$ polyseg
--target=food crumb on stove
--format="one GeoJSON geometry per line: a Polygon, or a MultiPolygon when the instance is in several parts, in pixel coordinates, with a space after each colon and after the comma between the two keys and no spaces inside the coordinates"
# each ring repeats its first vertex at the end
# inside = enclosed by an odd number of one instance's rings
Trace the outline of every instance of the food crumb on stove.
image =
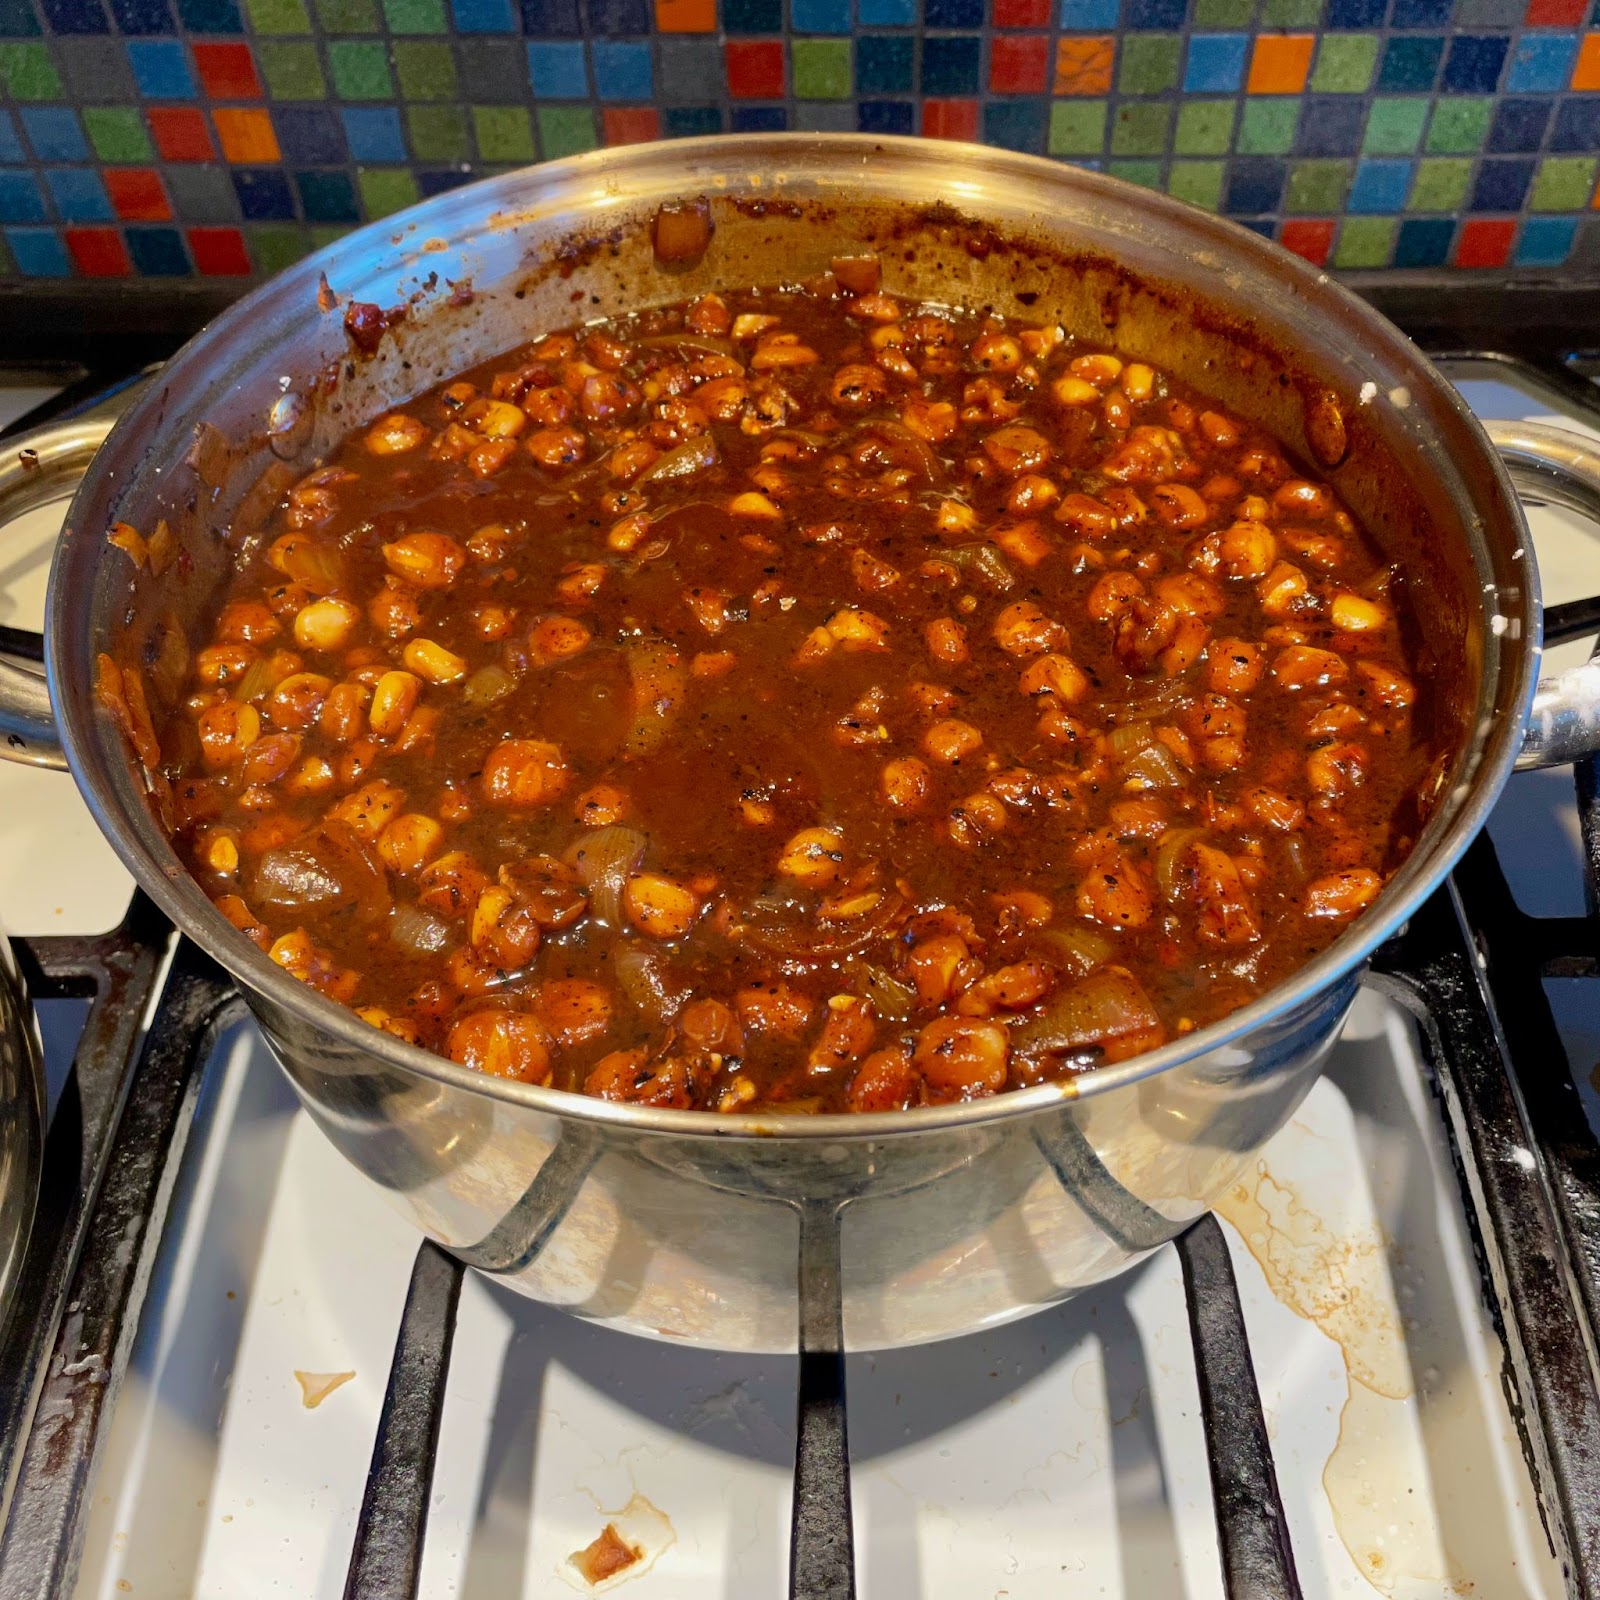
{"type": "Polygon", "coordinates": [[[353,1370],[330,1373],[311,1372],[295,1369],[294,1374],[301,1390],[304,1409],[313,1410],[320,1406],[333,1392],[353,1379],[356,1375],[353,1370]]]}
{"type": "Polygon", "coordinates": [[[642,1553],[640,1549],[624,1540],[613,1523],[608,1522],[599,1536],[584,1549],[573,1553],[570,1558],[572,1565],[589,1585],[596,1587],[637,1563],[642,1553]]]}

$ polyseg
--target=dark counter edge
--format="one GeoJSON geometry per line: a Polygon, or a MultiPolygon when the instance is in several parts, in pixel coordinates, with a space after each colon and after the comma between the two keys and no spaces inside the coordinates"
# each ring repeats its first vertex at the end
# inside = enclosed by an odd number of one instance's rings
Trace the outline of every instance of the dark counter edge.
{"type": "MultiPolygon", "coordinates": [[[[0,362],[78,363],[94,371],[131,370],[166,356],[254,285],[250,282],[178,284],[124,284],[96,280],[58,284],[0,283],[0,362]]],[[[1433,348],[1482,347],[1487,338],[1506,353],[1533,356],[1600,353],[1600,281],[1479,275],[1392,272],[1342,275],[1342,280],[1420,342],[1433,348]]]]}

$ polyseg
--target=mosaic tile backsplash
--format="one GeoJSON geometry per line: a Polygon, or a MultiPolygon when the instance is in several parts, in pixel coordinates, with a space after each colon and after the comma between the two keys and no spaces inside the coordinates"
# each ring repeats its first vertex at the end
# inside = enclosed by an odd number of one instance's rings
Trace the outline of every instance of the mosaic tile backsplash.
{"type": "Polygon", "coordinates": [[[857,130],[978,140],[1095,167],[1222,212],[1333,269],[1493,269],[1600,278],[1600,4],[1595,0],[0,0],[0,274],[13,280],[247,278],[269,274],[348,228],[485,173],[596,147],[730,130],[857,130]]]}

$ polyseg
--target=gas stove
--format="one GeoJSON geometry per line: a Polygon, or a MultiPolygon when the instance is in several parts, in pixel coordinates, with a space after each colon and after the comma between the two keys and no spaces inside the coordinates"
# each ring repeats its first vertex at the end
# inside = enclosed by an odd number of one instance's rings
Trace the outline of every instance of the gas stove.
{"type": "MultiPolygon", "coordinates": [[[[612,1524],[643,1556],[600,1587],[640,1599],[1038,1600],[1108,1595],[1163,1600],[1600,1596],[1600,1142],[1600,1096],[1588,1075],[1600,1052],[1600,924],[1591,915],[1600,842],[1600,774],[1521,774],[1451,883],[1382,955],[1321,1083],[1211,1219],[1132,1273],[1040,1315],[984,1334],[891,1353],[740,1358],[622,1336],[511,1295],[420,1241],[310,1125],[223,975],[139,899],[65,776],[0,764],[0,904],[39,1006],[52,1107],[44,1192],[16,1318],[0,1351],[0,1451],[10,1503],[0,1543],[0,1596],[541,1596],[593,1592],[572,1560],[612,1524]]],[[[1483,416],[1545,416],[1600,430],[1600,397],[1575,361],[1522,361],[1490,345],[1437,358],[1483,416]]],[[[1581,658],[1600,619],[1598,532],[1558,510],[1529,511],[1552,620],[1551,669],[1581,658]]],[[[29,652],[55,523],[45,511],[6,531],[0,646],[29,652]]],[[[53,405],[80,406],[106,383],[94,373],[53,405]]],[[[0,421],[39,396],[0,385],[0,421]]]]}

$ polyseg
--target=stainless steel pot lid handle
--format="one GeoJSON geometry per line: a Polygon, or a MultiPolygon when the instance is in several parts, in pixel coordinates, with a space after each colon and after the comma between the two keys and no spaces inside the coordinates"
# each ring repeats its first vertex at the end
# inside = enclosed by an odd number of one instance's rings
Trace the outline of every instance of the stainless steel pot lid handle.
{"type": "MultiPolygon", "coordinates": [[[[28,511],[64,498],[76,487],[111,429],[114,419],[99,417],[49,425],[0,443],[0,529],[28,511]]],[[[0,658],[0,757],[36,766],[63,769],[66,764],[50,704],[45,676],[28,666],[0,658]]]]}
{"type": "MultiPolygon", "coordinates": [[[[1521,421],[1492,421],[1485,424],[1486,432],[1500,453],[1519,492],[1537,500],[1571,510],[1600,525],[1600,443],[1569,429],[1521,421]]],[[[1600,751],[1600,658],[1539,682],[1516,768],[1524,770],[1567,764],[1600,751]]]]}

